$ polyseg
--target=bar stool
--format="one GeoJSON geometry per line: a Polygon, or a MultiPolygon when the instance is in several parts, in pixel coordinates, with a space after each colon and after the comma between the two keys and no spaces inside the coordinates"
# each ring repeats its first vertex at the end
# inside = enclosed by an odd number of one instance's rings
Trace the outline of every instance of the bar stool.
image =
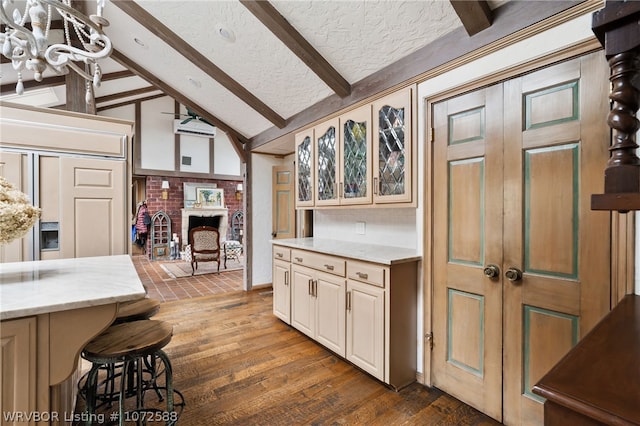
{"type": "Polygon", "coordinates": [[[159,311],[160,307],[160,303],[158,300],[150,298],[144,298],[136,300],[118,303],[118,309],[114,323],[115,324],[125,322],[145,319],[149,319],[159,311]]]}
{"type": "Polygon", "coordinates": [[[124,425],[126,420],[152,420],[142,413],[154,413],[162,416],[152,418],[156,421],[161,420],[168,424],[174,424],[179,416],[175,409],[176,405],[184,407],[184,400],[181,394],[173,388],[172,368],[168,357],[162,349],[172,340],[173,326],[166,322],[147,319],[122,323],[114,325],[88,343],[82,351],[82,357],[93,364],[86,378],[86,417],[91,425],[96,417],[97,402],[98,372],[103,367],[122,362],[122,372],[120,378],[120,390],[118,394],[119,410],[118,425],[124,425]],[[151,389],[166,390],[166,410],[145,407],[144,402],[145,392],[151,389]],[[146,358],[151,358],[154,365],[151,379],[147,381],[143,380],[143,363],[146,358]],[[125,400],[132,395],[136,396],[135,410],[125,410],[125,400]],[[156,360],[160,360],[164,368],[162,373],[157,373],[155,366],[156,360]],[[165,387],[157,386],[159,375],[164,373],[165,387]],[[180,404],[174,404],[174,391],[181,397],[180,404]]]}
{"type": "MultiPolygon", "coordinates": [[[[113,325],[125,322],[141,320],[150,318],[158,312],[160,308],[160,301],[150,298],[143,298],[131,301],[120,302],[113,325]]],[[[101,393],[96,392],[96,400],[109,403],[109,408],[117,398],[118,394],[115,389],[115,380],[122,374],[116,371],[123,366],[120,364],[109,364],[101,368],[107,370],[106,378],[98,384],[98,388],[105,387],[101,393]]],[[[83,375],[78,383],[78,393],[81,398],[86,399],[86,381],[88,372],[83,375]]],[[[159,392],[157,396],[161,397],[159,392]]]]}

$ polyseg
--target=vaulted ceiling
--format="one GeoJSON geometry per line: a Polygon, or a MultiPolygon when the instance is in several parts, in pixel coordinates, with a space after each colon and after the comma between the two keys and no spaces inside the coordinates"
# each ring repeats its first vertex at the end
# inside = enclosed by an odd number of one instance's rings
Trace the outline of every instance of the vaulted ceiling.
{"type": "MultiPolygon", "coordinates": [[[[539,2],[535,1],[431,0],[406,1],[392,0],[206,1],[110,0],[105,7],[104,16],[111,23],[105,30],[115,46],[111,58],[101,62],[104,76],[102,85],[94,92],[98,112],[135,102],[167,95],[189,108],[230,135],[232,140],[256,152],[283,154],[293,151],[288,139],[282,137],[322,117],[420,76],[424,72],[579,3],[574,1],[539,2]]],[[[65,105],[65,76],[47,75],[42,83],[29,82],[32,76],[24,75],[26,92],[48,88],[50,97],[47,106],[65,105]]],[[[2,62],[2,98],[10,99],[17,79],[10,63],[2,62]]],[[[88,14],[94,5],[87,2],[88,14]]]]}

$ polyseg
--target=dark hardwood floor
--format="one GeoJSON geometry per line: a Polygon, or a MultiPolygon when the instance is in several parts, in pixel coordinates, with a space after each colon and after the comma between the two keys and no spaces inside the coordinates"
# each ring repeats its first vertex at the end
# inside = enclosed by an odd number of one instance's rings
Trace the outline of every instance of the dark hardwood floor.
{"type": "Polygon", "coordinates": [[[240,425],[374,425],[490,425],[498,423],[441,391],[414,384],[398,392],[390,389],[274,317],[271,312],[272,294],[270,290],[249,291],[164,303],[156,318],[174,323],[174,337],[165,350],[173,361],[175,385],[183,394],[187,403],[178,424],[189,425],[235,424],[240,425]]]}
{"type": "MultiPolygon", "coordinates": [[[[495,421],[443,392],[415,383],[397,392],[351,365],[272,315],[272,290],[268,288],[246,292],[240,291],[164,302],[154,319],[171,322],[174,328],[172,340],[164,349],[172,361],[175,388],[183,394],[186,403],[177,425],[463,425],[498,425],[495,421]]],[[[146,269],[144,281],[154,276],[162,278],[161,272],[152,272],[158,262],[133,259],[140,273],[141,263],[146,269]]]]}

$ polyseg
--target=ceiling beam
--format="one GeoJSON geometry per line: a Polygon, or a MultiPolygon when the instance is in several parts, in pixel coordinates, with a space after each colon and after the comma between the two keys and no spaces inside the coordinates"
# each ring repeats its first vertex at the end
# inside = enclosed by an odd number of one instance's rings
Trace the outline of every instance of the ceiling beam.
{"type": "Polygon", "coordinates": [[[162,94],[158,94],[142,98],[138,98],[129,100],[119,103],[106,106],[98,107],[96,108],[97,112],[101,112],[107,110],[117,108],[134,104],[139,102],[143,102],[159,98],[169,96],[164,93],[160,93],[162,94]]]}
{"type": "MultiPolygon", "coordinates": [[[[48,87],[59,86],[65,84],[65,76],[56,76],[44,78],[40,83],[34,80],[23,81],[23,83],[25,90],[33,88],[48,87]]],[[[135,75],[134,73],[128,70],[127,70],[104,74],[101,79],[102,82],[123,78],[131,77],[135,75]]],[[[16,83],[8,83],[0,86],[0,95],[6,95],[14,93],[16,83]]]]}
{"type": "Polygon", "coordinates": [[[351,86],[349,82],[336,71],[322,55],[288,22],[269,1],[239,0],[243,5],[279,39],[339,96],[343,98],[351,94],[351,86]]]}
{"type": "Polygon", "coordinates": [[[279,128],[284,128],[286,125],[286,120],[265,104],[240,84],[234,80],[227,74],[167,27],[134,1],[128,0],[112,0],[113,5],[114,4],[155,35],[202,70],[245,103],[279,128]]]}
{"type": "Polygon", "coordinates": [[[134,96],[137,96],[142,94],[151,92],[159,90],[156,86],[152,86],[145,87],[136,89],[123,92],[120,92],[109,95],[102,96],[95,99],[95,104],[103,103],[134,96]]]}
{"type": "Polygon", "coordinates": [[[486,0],[449,0],[469,36],[472,36],[490,27],[492,22],[492,12],[486,0]]]}
{"type": "MultiPolygon", "coordinates": [[[[191,110],[225,132],[234,134],[236,138],[230,140],[243,144],[248,142],[247,138],[243,136],[237,131],[229,125],[209,113],[203,108],[196,104],[180,92],[167,84],[117,50],[114,49],[110,57],[127,68],[175,100],[184,105],[191,110]]],[[[242,150],[242,145],[235,148],[242,150]]]]}
{"type": "Polygon", "coordinates": [[[550,2],[526,1],[509,1],[495,11],[495,25],[473,37],[467,37],[462,28],[456,29],[422,48],[354,84],[351,95],[345,98],[340,98],[336,95],[331,95],[308,108],[290,117],[286,128],[280,129],[273,127],[251,138],[249,150],[253,151],[263,145],[287,134],[295,132],[330,115],[372,98],[381,93],[421,79],[425,73],[465,55],[476,51],[503,38],[569,9],[588,3],[577,3],[573,1],[557,0],[550,2]]]}
{"type": "MultiPolygon", "coordinates": [[[[65,83],[65,76],[64,75],[60,76],[56,76],[44,78],[40,83],[34,80],[23,81],[23,85],[25,90],[36,88],[41,88],[57,86],[63,86],[65,83]]],[[[15,93],[17,82],[2,84],[0,87],[0,95],[7,95],[15,93]]]]}

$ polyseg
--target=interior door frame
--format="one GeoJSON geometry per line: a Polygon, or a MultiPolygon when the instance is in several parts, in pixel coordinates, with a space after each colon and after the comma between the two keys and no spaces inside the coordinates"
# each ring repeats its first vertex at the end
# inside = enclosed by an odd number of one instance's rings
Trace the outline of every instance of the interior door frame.
{"type": "MultiPolygon", "coordinates": [[[[476,80],[457,86],[423,99],[425,129],[424,172],[423,177],[424,221],[423,245],[424,251],[422,276],[424,283],[422,300],[424,308],[423,322],[424,344],[422,367],[423,374],[421,383],[427,386],[432,386],[432,365],[431,348],[433,344],[433,324],[432,309],[434,285],[433,278],[434,259],[433,254],[433,241],[434,228],[432,207],[434,199],[433,154],[434,137],[433,126],[433,104],[506,80],[511,79],[532,71],[594,52],[602,51],[602,47],[597,40],[593,39],[546,56],[532,59],[532,60],[476,80]]],[[[624,295],[633,291],[635,270],[635,215],[613,212],[611,220],[611,250],[612,254],[611,267],[611,298],[610,307],[613,308],[624,295]]],[[[603,125],[607,123],[603,117],[603,125]]]]}

